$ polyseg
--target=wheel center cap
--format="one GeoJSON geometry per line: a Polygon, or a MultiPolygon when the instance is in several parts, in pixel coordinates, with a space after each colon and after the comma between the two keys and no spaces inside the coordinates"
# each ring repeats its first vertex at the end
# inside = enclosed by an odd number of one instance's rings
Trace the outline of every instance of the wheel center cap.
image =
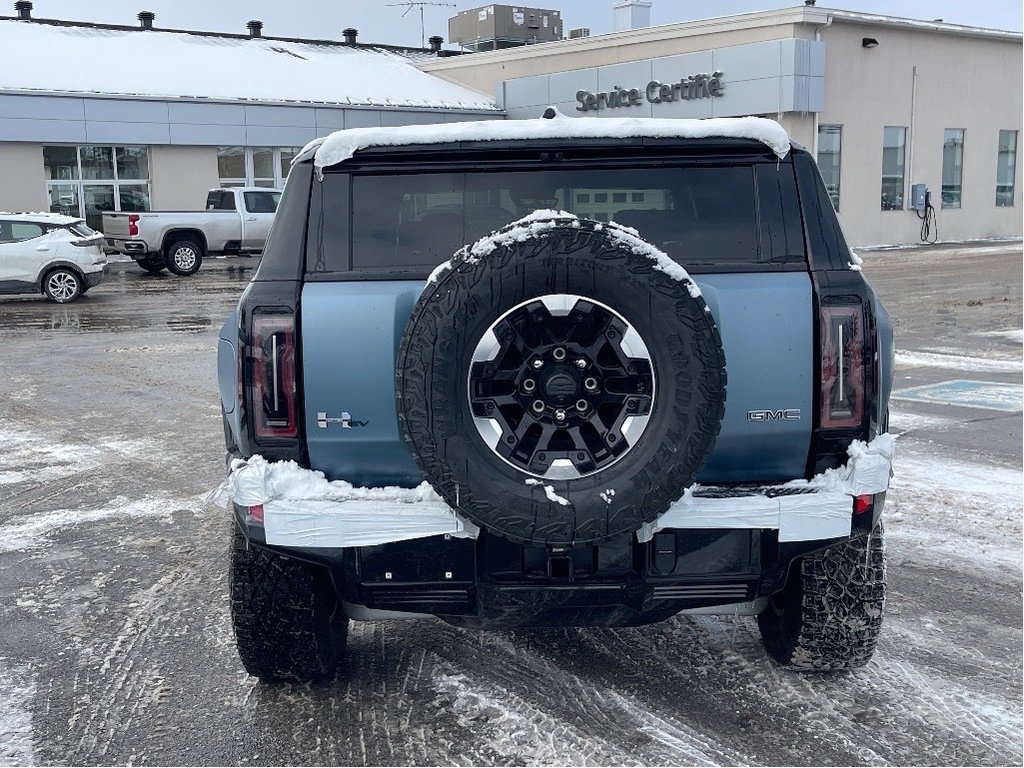
{"type": "Polygon", "coordinates": [[[579,385],[575,377],[565,372],[555,372],[544,381],[543,391],[549,401],[559,405],[564,405],[574,401],[579,391],[579,385]]]}

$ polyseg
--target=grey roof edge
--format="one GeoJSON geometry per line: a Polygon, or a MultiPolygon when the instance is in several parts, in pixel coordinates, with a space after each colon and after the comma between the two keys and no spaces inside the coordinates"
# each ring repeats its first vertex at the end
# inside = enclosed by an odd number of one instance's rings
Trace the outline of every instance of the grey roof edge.
{"type": "Polygon", "coordinates": [[[751,25],[766,26],[804,23],[819,27],[826,27],[834,21],[873,24],[993,39],[1022,40],[1022,33],[1003,30],[833,9],[816,6],[798,6],[786,8],[749,12],[667,23],[644,28],[497,50],[473,53],[465,57],[428,59],[413,62],[416,67],[429,72],[467,66],[471,63],[489,61],[497,62],[521,57],[525,58],[566,53],[596,47],[669,38],[682,34],[695,35],[745,28],[751,25]]]}

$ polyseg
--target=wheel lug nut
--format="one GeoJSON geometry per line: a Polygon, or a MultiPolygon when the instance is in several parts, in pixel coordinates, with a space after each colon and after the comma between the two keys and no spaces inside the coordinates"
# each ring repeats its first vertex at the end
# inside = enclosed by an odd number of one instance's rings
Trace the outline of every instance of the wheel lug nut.
{"type": "Polygon", "coordinates": [[[522,387],[523,391],[529,393],[534,391],[536,387],[535,381],[531,379],[525,379],[522,383],[522,387]]]}
{"type": "Polygon", "coordinates": [[[585,379],[584,384],[585,388],[589,391],[595,391],[598,386],[597,380],[593,377],[589,377],[585,379]]]}
{"type": "Polygon", "coordinates": [[[565,410],[561,409],[557,409],[554,414],[556,420],[560,422],[565,420],[567,415],[565,410]]]}
{"type": "Polygon", "coordinates": [[[587,364],[586,360],[582,358],[580,358],[575,361],[576,366],[581,369],[585,368],[587,364]]]}
{"type": "Polygon", "coordinates": [[[586,412],[588,410],[589,406],[588,402],[584,399],[579,399],[576,403],[576,407],[578,411],[582,412],[586,412]]]}
{"type": "Polygon", "coordinates": [[[566,352],[564,348],[556,347],[552,352],[552,356],[556,361],[560,361],[564,360],[566,356],[566,352]]]}
{"type": "Polygon", "coordinates": [[[534,412],[538,413],[542,413],[545,408],[545,404],[539,400],[535,400],[532,404],[532,408],[534,412]]]}
{"type": "Polygon", "coordinates": [[[532,361],[532,367],[538,370],[543,367],[544,363],[543,359],[538,357],[532,361]]]}

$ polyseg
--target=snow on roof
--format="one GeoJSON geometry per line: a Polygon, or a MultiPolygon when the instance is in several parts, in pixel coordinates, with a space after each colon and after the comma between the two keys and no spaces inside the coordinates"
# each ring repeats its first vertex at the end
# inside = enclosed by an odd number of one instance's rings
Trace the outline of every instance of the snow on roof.
{"type": "Polygon", "coordinates": [[[497,110],[493,100],[483,94],[417,70],[407,58],[382,49],[276,40],[272,38],[245,38],[159,31],[123,30],[2,19],[0,23],[0,47],[7,61],[18,64],[0,68],[0,91],[82,93],[134,96],[384,106],[497,110]]]}
{"type": "Polygon", "coordinates": [[[84,221],[81,217],[72,217],[60,214],[45,212],[6,212],[0,211],[0,218],[7,220],[46,223],[62,226],[84,221]]]}
{"type": "Polygon", "coordinates": [[[698,119],[612,118],[570,118],[558,113],[556,117],[519,120],[463,122],[429,125],[416,125],[382,128],[357,128],[338,131],[309,143],[296,158],[294,162],[305,160],[315,151],[315,166],[322,169],[350,159],[357,150],[372,147],[429,144],[456,142],[558,138],[622,138],[645,137],[694,139],[716,137],[750,139],[762,142],[782,158],[790,151],[790,140],[787,133],[776,121],[755,117],[698,119]]]}

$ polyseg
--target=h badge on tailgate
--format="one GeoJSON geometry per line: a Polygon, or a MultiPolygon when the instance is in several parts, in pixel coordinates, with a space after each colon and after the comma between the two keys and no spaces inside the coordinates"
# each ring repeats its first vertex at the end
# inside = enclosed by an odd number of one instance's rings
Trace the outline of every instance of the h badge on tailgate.
{"type": "Polygon", "coordinates": [[[327,429],[330,423],[336,423],[340,424],[342,429],[350,429],[356,427],[363,427],[367,425],[368,421],[353,420],[350,413],[343,411],[340,417],[329,417],[326,412],[317,412],[317,426],[322,429],[327,429]]]}

